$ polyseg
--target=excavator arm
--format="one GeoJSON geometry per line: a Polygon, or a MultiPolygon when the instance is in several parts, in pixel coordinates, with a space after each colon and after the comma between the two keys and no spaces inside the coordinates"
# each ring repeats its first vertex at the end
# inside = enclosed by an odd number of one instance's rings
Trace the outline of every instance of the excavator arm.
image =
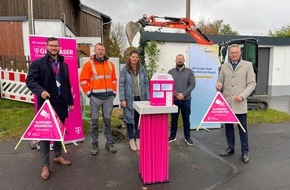
{"type": "Polygon", "coordinates": [[[187,18],[182,18],[164,17],[160,17],[152,15],[153,16],[147,17],[147,15],[143,15],[143,17],[137,22],[133,23],[132,21],[127,24],[126,27],[126,33],[128,40],[131,46],[135,35],[140,31],[145,30],[143,29],[147,26],[154,26],[164,28],[182,29],[186,31],[197,43],[205,45],[211,45],[214,43],[206,37],[202,32],[202,31],[198,29],[193,21],[187,18]]]}

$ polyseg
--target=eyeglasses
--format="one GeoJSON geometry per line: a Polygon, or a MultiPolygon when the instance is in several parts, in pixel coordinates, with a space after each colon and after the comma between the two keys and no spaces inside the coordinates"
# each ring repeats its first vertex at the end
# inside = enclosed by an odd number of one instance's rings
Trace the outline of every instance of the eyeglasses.
{"type": "Polygon", "coordinates": [[[48,46],[56,48],[60,46],[58,45],[52,45],[48,44],[48,46]]]}

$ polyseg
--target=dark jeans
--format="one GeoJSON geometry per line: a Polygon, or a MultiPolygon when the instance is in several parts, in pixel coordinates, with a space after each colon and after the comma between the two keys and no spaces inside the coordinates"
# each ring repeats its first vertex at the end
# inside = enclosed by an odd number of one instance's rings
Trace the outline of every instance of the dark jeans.
{"type": "MultiPolygon", "coordinates": [[[[247,114],[236,114],[236,115],[238,119],[242,125],[246,132],[244,132],[240,126],[238,126],[240,139],[241,145],[241,151],[242,153],[250,151],[249,150],[248,143],[248,139],[247,122],[247,114]]],[[[234,125],[232,124],[225,124],[225,130],[228,146],[228,148],[234,150],[235,148],[235,136],[234,125]]]]}
{"type": "MultiPolygon", "coordinates": [[[[129,139],[135,139],[139,138],[139,126],[138,128],[140,114],[134,109],[134,124],[127,124],[127,130],[129,139]]],[[[134,96],[134,101],[141,101],[140,96],[134,96]]]]}
{"type": "Polygon", "coordinates": [[[190,138],[190,121],[191,105],[191,100],[174,100],[174,104],[178,107],[178,113],[172,113],[171,116],[171,132],[170,136],[174,138],[176,137],[178,124],[178,117],[181,110],[181,113],[183,121],[184,134],[184,138],[190,138]]]}
{"type": "MultiPolygon", "coordinates": [[[[40,148],[41,162],[42,166],[49,166],[50,164],[49,158],[50,148],[50,141],[40,141],[39,144],[40,144],[40,148]]],[[[55,141],[53,142],[53,146],[54,154],[55,158],[62,156],[62,146],[60,141],[55,141]]],[[[64,125],[65,119],[65,118],[60,118],[61,121],[64,125]]]]}

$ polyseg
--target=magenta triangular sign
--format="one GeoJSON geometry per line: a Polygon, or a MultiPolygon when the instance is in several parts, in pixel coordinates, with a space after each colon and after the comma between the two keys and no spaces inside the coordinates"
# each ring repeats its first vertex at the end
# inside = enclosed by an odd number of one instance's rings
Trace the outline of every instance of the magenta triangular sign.
{"type": "Polygon", "coordinates": [[[204,118],[202,122],[207,123],[239,123],[239,121],[226,101],[220,92],[217,92],[217,93],[207,112],[206,113],[204,118]]]}
{"type": "Polygon", "coordinates": [[[22,137],[22,140],[38,140],[57,141],[63,141],[63,140],[65,129],[63,125],[55,111],[48,100],[46,100],[35,116],[34,118],[24,133],[22,137]]]}

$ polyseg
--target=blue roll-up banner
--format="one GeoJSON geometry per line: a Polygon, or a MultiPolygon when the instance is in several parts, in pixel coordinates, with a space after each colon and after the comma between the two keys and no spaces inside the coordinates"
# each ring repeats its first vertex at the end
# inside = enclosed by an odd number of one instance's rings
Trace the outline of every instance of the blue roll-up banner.
{"type": "MultiPolygon", "coordinates": [[[[190,45],[189,50],[189,64],[195,75],[196,79],[196,84],[195,88],[192,92],[191,109],[190,121],[191,125],[191,129],[196,129],[200,124],[202,120],[214,98],[216,94],[215,86],[218,76],[218,70],[220,63],[218,57],[218,45],[201,45],[195,44],[197,45],[190,45]]],[[[220,128],[220,123],[202,123],[201,129],[216,128],[220,128]]]]}

